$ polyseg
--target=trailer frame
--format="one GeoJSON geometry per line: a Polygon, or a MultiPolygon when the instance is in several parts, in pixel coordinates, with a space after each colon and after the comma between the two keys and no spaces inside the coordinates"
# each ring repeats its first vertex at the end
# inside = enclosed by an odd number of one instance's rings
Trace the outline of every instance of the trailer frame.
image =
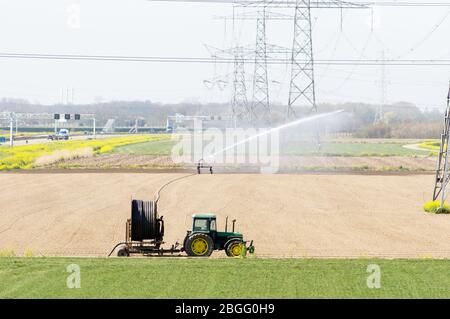
{"type": "Polygon", "coordinates": [[[177,248],[181,245],[177,242],[168,249],[162,248],[162,246],[165,242],[161,240],[153,240],[133,241],[131,238],[131,219],[127,219],[126,224],[125,236],[126,240],[124,243],[118,244],[122,246],[121,250],[125,250],[127,255],[135,254],[139,254],[147,256],[152,256],[154,255],[161,256],[165,254],[170,254],[174,256],[179,256],[175,254],[179,254],[184,251],[182,248],[177,248]]]}

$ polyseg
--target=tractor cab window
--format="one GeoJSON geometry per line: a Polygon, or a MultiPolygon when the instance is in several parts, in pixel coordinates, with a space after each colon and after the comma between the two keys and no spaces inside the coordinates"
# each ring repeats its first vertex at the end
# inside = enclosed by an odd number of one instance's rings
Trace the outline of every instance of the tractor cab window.
{"type": "Polygon", "coordinates": [[[195,219],[194,224],[193,231],[208,231],[208,220],[206,219],[195,219]]]}
{"type": "Polygon", "coordinates": [[[212,219],[214,220],[211,220],[210,225],[210,231],[216,231],[216,220],[212,219]]]}

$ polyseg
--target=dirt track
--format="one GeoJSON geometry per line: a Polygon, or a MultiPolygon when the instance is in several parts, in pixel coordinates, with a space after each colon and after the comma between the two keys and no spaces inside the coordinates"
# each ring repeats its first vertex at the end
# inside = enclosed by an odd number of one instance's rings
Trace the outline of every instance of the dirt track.
{"type": "MultiPolygon", "coordinates": [[[[159,213],[166,219],[166,242],[171,245],[177,239],[181,241],[190,225],[190,214],[198,212],[216,212],[219,218],[219,229],[223,229],[224,217],[237,218],[237,230],[242,231],[248,239],[254,239],[258,256],[285,257],[364,257],[369,256],[392,257],[450,257],[449,235],[450,225],[450,216],[424,214],[421,208],[424,201],[430,199],[434,176],[426,175],[392,176],[336,175],[273,175],[247,174],[231,175],[223,174],[211,175],[205,174],[182,180],[171,185],[162,195],[159,205],[159,213]]],[[[36,255],[85,255],[104,256],[118,242],[124,239],[124,224],[130,213],[130,198],[152,199],[154,193],[160,185],[182,174],[134,174],[128,173],[106,174],[0,174],[2,189],[0,193],[0,252],[11,248],[19,255],[29,249],[36,255]]]]}

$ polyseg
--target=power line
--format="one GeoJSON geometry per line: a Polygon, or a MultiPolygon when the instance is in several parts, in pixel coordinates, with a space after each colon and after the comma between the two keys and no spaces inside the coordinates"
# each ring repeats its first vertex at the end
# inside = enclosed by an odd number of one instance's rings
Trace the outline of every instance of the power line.
{"type": "MultiPolygon", "coordinates": [[[[311,1],[311,8],[327,8],[341,4],[343,8],[357,8],[374,6],[383,7],[450,7],[450,2],[422,2],[400,1],[370,1],[364,2],[332,1],[323,1],[317,0],[315,1],[311,1]]],[[[261,6],[264,1],[238,0],[147,0],[151,2],[167,2],[204,3],[231,4],[247,6],[261,6]]],[[[264,2],[264,6],[280,6],[287,7],[289,6],[294,7],[296,3],[296,0],[272,1],[274,0],[264,2]]]]}
{"type": "Polygon", "coordinates": [[[418,42],[403,53],[397,56],[397,58],[401,58],[415,51],[427,41],[442,25],[447,19],[449,17],[450,13],[450,9],[448,9],[446,13],[443,16],[424,37],[419,40],[418,42]]]}
{"type": "MultiPolygon", "coordinates": [[[[332,90],[335,91],[341,89],[347,82],[347,81],[351,79],[355,72],[359,64],[355,64],[351,70],[350,73],[348,73],[347,77],[335,88],[332,90]]],[[[370,33],[361,51],[360,50],[360,55],[358,61],[363,61],[363,57],[364,59],[365,52],[372,38],[373,33],[370,33]]],[[[380,61],[382,62],[386,61],[384,60],[380,61]]]]}
{"type": "Polygon", "coordinates": [[[396,2],[391,2],[370,2],[362,3],[369,6],[391,7],[450,7],[450,2],[400,2],[402,1],[396,2]]]}
{"type": "MultiPolygon", "coordinates": [[[[166,63],[234,63],[234,58],[200,57],[173,57],[151,56],[126,56],[104,55],[87,55],[55,54],[16,53],[0,53],[0,58],[21,59],[64,60],[87,61],[105,61],[128,62],[143,62],[166,63]]],[[[314,63],[318,65],[365,65],[370,66],[374,65],[401,66],[446,66],[450,65],[450,59],[392,59],[388,60],[372,59],[357,60],[353,59],[316,59],[314,63]]],[[[275,64],[282,64],[289,63],[290,58],[268,58],[266,63],[275,64]]],[[[244,58],[244,62],[254,63],[254,59],[250,58],[244,58]]]]}

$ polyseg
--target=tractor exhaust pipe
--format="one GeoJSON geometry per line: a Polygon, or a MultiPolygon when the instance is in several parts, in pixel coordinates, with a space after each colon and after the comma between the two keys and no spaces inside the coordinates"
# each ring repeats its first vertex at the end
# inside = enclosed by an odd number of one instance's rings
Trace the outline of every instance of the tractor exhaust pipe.
{"type": "Polygon", "coordinates": [[[226,216],[226,223],[225,228],[225,232],[227,232],[228,226],[228,216],[226,216]]]}
{"type": "Polygon", "coordinates": [[[236,219],[233,219],[232,224],[233,224],[232,231],[233,232],[235,232],[235,227],[236,219]]]}

